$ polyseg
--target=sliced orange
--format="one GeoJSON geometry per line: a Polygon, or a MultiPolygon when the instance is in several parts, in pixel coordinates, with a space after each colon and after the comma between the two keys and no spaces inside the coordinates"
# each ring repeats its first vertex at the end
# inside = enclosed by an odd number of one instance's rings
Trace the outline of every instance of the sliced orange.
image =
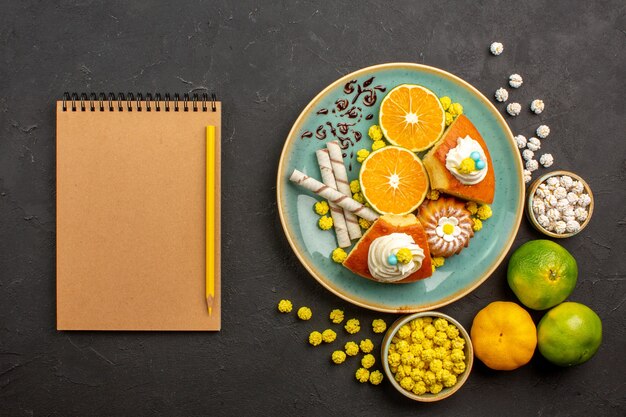
{"type": "Polygon", "coordinates": [[[384,135],[390,143],[417,152],[425,150],[432,146],[441,136],[445,128],[445,112],[437,96],[427,88],[418,85],[404,84],[392,89],[382,100],[379,115],[379,125],[384,135]]]}
{"type": "Polygon", "coordinates": [[[362,194],[375,211],[385,214],[397,214],[402,215],[414,211],[423,201],[428,191],[429,183],[426,171],[419,157],[407,149],[394,146],[387,146],[370,154],[368,158],[362,164],[359,176],[362,194]]]}

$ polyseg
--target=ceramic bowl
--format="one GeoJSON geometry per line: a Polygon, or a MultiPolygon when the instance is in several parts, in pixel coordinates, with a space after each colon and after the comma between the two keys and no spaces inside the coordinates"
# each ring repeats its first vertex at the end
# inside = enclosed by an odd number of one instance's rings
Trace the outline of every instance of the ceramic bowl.
{"type": "Polygon", "coordinates": [[[403,395],[413,400],[423,402],[433,402],[445,399],[453,394],[461,388],[468,378],[473,365],[473,348],[469,334],[461,324],[451,317],[443,313],[432,311],[427,311],[404,316],[396,320],[388,329],[383,340],[381,348],[381,359],[386,376],[394,387],[403,395]],[[419,317],[429,317],[446,319],[449,323],[455,325],[458,329],[460,335],[466,340],[464,351],[466,368],[464,372],[457,376],[457,382],[454,386],[447,388],[444,387],[442,391],[436,394],[427,393],[422,395],[417,395],[402,388],[396,380],[389,366],[387,359],[392,338],[395,334],[402,326],[419,317]]]}
{"type": "Polygon", "coordinates": [[[526,215],[535,229],[548,236],[554,238],[567,238],[575,235],[583,230],[587,225],[591,219],[594,207],[594,198],[591,190],[588,184],[578,175],[572,172],[563,170],[559,170],[545,174],[536,179],[530,186],[527,193],[526,210],[526,215]],[[588,215],[586,220],[582,223],[580,228],[577,232],[558,234],[546,229],[539,224],[532,209],[532,202],[535,193],[540,184],[555,176],[565,176],[563,175],[569,176],[576,180],[580,181],[583,185],[586,193],[591,197],[591,204],[587,207],[588,211],[588,215]]]}

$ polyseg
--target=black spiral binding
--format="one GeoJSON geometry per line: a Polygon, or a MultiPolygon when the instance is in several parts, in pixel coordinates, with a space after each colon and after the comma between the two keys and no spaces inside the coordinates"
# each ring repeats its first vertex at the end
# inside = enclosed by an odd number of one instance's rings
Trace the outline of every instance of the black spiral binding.
{"type": "Polygon", "coordinates": [[[209,108],[208,103],[210,103],[210,112],[217,112],[217,101],[216,94],[212,93],[210,96],[206,93],[199,94],[197,93],[190,94],[185,92],[181,100],[181,95],[175,92],[173,100],[169,93],[165,93],[163,97],[160,93],[156,93],[153,97],[152,93],[146,93],[145,98],[142,93],[133,94],[132,92],[125,94],[120,92],[116,95],[112,92],[107,93],[101,92],[97,94],[93,92],[89,93],[75,93],[64,92],[62,102],[62,110],[76,112],[97,111],[104,112],[107,107],[109,112],[116,111],[121,112],[125,111],[132,112],[133,110],[140,112],[144,110],[148,112],[154,111],[159,113],[162,109],[166,112],[172,111],[170,104],[173,101],[173,112],[179,112],[181,108],[180,104],[182,103],[182,111],[187,113],[190,109],[194,112],[208,112],[209,108]],[[164,108],[161,107],[161,102],[164,102],[164,108]],[[126,110],[122,103],[126,102],[126,110]],[[86,106],[89,101],[89,107],[86,106]]]}

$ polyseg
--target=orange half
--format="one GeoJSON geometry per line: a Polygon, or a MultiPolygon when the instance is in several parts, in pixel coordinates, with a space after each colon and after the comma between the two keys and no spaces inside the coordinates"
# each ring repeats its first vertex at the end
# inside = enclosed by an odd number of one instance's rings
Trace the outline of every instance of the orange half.
{"type": "Polygon", "coordinates": [[[363,162],[359,176],[362,194],[375,211],[385,214],[395,214],[402,215],[414,211],[423,201],[428,191],[429,183],[426,171],[419,157],[407,149],[394,146],[387,146],[374,152],[363,162]]]}
{"type": "Polygon", "coordinates": [[[409,84],[402,84],[391,90],[382,100],[379,115],[379,124],[382,131],[389,142],[395,145],[404,147],[414,152],[422,151],[431,147],[440,137],[445,129],[445,112],[437,96],[430,90],[422,86],[409,84]]]}

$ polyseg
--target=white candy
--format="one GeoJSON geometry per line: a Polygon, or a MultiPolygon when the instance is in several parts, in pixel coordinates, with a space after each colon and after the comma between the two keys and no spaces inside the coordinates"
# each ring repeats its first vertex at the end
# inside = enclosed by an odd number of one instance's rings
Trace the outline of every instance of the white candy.
{"type": "Polygon", "coordinates": [[[573,180],[570,176],[564,175],[560,177],[560,181],[559,179],[561,185],[566,188],[571,188],[573,185],[573,180]]]}
{"type": "Polygon", "coordinates": [[[554,161],[552,154],[548,153],[541,155],[539,161],[541,164],[543,166],[547,168],[553,165],[554,161]]]}
{"type": "Polygon", "coordinates": [[[546,200],[545,200],[548,205],[552,207],[556,207],[558,203],[558,199],[553,195],[548,195],[550,196],[547,196],[546,200]]]}
{"type": "Polygon", "coordinates": [[[572,221],[576,220],[575,219],[575,216],[567,216],[563,215],[562,218],[562,220],[566,222],[566,223],[572,221]]]}
{"type": "Polygon", "coordinates": [[[554,196],[558,199],[565,199],[567,196],[567,190],[563,187],[558,185],[554,191],[554,196]]]}
{"type": "Polygon", "coordinates": [[[566,232],[567,226],[566,222],[559,220],[561,221],[557,221],[554,226],[554,232],[558,234],[562,234],[566,232]]]}
{"type": "Polygon", "coordinates": [[[588,217],[588,213],[586,209],[581,207],[579,207],[574,210],[574,211],[576,219],[580,222],[584,222],[588,217]]]}
{"type": "Polygon", "coordinates": [[[550,133],[550,128],[546,125],[541,125],[536,129],[536,133],[539,138],[545,139],[550,133]]]}
{"type": "Polygon", "coordinates": [[[496,56],[500,55],[503,51],[503,44],[499,42],[493,42],[490,46],[490,50],[492,54],[496,56]]]}
{"type": "Polygon", "coordinates": [[[551,177],[545,182],[550,186],[558,186],[560,183],[559,178],[557,177],[551,177]]]}
{"type": "Polygon", "coordinates": [[[566,222],[566,231],[569,233],[575,233],[579,231],[580,229],[580,223],[575,220],[570,220],[566,222]]]}
{"type": "Polygon", "coordinates": [[[533,172],[538,169],[538,163],[536,160],[532,159],[528,160],[527,160],[525,165],[527,170],[531,172],[533,172]]]}
{"type": "Polygon", "coordinates": [[[512,116],[516,116],[520,114],[521,110],[521,106],[519,103],[515,102],[507,105],[506,109],[508,114],[512,116]]]}
{"type": "Polygon", "coordinates": [[[537,215],[541,214],[545,214],[545,205],[544,201],[539,198],[534,198],[532,203],[533,211],[537,215]]]}
{"type": "Polygon", "coordinates": [[[525,149],[522,153],[522,155],[523,159],[527,161],[533,159],[534,157],[534,152],[528,149],[525,149]]]}
{"type": "Polygon", "coordinates": [[[566,211],[567,209],[571,207],[569,202],[566,197],[562,199],[559,199],[557,203],[557,209],[562,212],[566,211]]]}
{"type": "Polygon", "coordinates": [[[551,221],[555,222],[561,219],[561,215],[560,211],[554,208],[550,208],[546,213],[547,216],[550,220],[551,221]]]}
{"type": "Polygon", "coordinates": [[[575,212],[572,206],[570,206],[566,208],[566,209],[563,213],[563,218],[570,217],[575,217],[575,212]]]}
{"type": "MultiPolygon", "coordinates": [[[[532,173],[529,171],[525,169],[523,171],[523,177],[524,181],[526,184],[530,182],[532,178],[532,173]]],[[[539,191],[538,189],[537,191],[539,191]]]]}
{"type": "Polygon", "coordinates": [[[581,194],[584,190],[584,185],[579,181],[573,181],[571,188],[572,191],[578,194],[581,194]]]}
{"type": "MultiPolygon", "coordinates": [[[[545,188],[540,188],[542,187],[540,186],[545,184],[541,184],[537,189],[535,192],[535,196],[543,199],[544,198],[548,195],[546,192],[545,188]]],[[[529,175],[532,173],[528,172],[529,175]]]]}
{"type": "Polygon", "coordinates": [[[534,137],[532,137],[528,140],[527,147],[527,148],[533,151],[536,151],[540,149],[541,147],[541,141],[538,139],[534,137]]]}
{"type": "Polygon", "coordinates": [[[518,74],[511,74],[509,78],[509,85],[514,88],[518,88],[522,85],[523,81],[522,77],[518,74]]]}
{"type": "Polygon", "coordinates": [[[507,90],[503,88],[500,88],[496,90],[495,95],[494,95],[496,100],[499,102],[504,102],[508,100],[509,95],[507,90]]]}
{"type": "Polygon", "coordinates": [[[550,225],[550,221],[548,217],[546,215],[542,214],[538,216],[537,216],[536,220],[542,227],[546,228],[550,225]]]}
{"type": "Polygon", "coordinates": [[[582,207],[586,207],[590,205],[591,201],[591,197],[587,194],[581,194],[579,197],[578,204],[582,207]]]}
{"type": "Polygon", "coordinates": [[[568,192],[567,194],[567,198],[570,203],[573,204],[577,203],[579,199],[578,195],[576,193],[572,192],[568,192]]]}
{"type": "Polygon", "coordinates": [[[522,149],[526,147],[527,141],[526,137],[522,135],[518,135],[514,137],[514,139],[518,147],[518,148],[522,149]]]}
{"type": "Polygon", "coordinates": [[[545,106],[543,101],[539,99],[536,99],[531,102],[530,108],[535,114],[539,114],[543,112],[545,106]]]}

